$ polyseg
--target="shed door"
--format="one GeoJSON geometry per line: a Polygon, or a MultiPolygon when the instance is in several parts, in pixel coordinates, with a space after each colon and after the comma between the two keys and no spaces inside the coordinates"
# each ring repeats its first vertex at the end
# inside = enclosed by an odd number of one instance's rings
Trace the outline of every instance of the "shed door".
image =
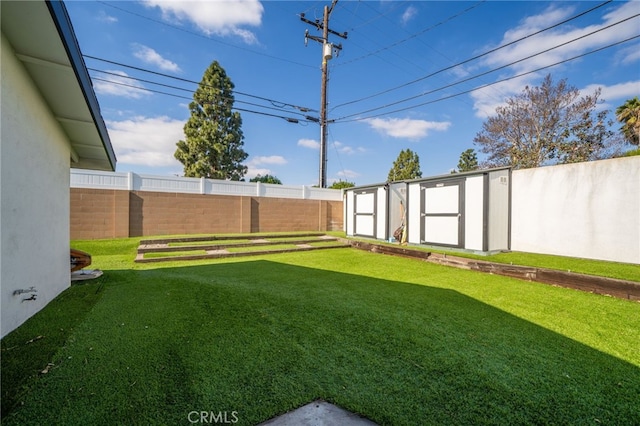
{"type": "Polygon", "coordinates": [[[421,243],[429,244],[453,247],[464,247],[464,179],[457,179],[444,182],[429,182],[421,185],[421,243]]]}
{"type": "Polygon", "coordinates": [[[368,190],[362,190],[354,193],[354,235],[370,237],[375,238],[376,234],[376,223],[377,189],[370,189],[368,190]]]}

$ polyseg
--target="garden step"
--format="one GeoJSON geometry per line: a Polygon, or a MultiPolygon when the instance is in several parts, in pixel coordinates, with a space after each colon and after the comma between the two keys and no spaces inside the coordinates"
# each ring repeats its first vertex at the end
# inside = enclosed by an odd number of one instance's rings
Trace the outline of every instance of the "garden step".
{"type": "Polygon", "coordinates": [[[312,233],[279,234],[259,235],[236,235],[197,237],[183,237],[148,240],[142,240],[138,248],[135,262],[141,263],[222,258],[302,251],[349,247],[347,242],[332,236],[321,233],[314,232],[312,233]],[[236,248],[245,249],[247,251],[238,251],[228,250],[236,248]],[[149,253],[155,253],[156,257],[145,257],[149,253]],[[171,245],[178,243],[185,245],[171,245]],[[169,254],[163,257],[162,253],[169,254]],[[321,243],[322,245],[313,244],[321,243]]]}
{"type": "MultiPolygon", "coordinates": [[[[203,254],[195,254],[168,256],[163,257],[145,258],[143,253],[138,253],[134,262],[141,263],[166,262],[171,261],[192,260],[213,259],[235,257],[240,257],[284,253],[302,251],[321,250],[351,247],[343,242],[336,242],[335,244],[331,244],[319,246],[306,245],[289,248],[283,248],[268,250],[261,250],[237,252],[230,252],[226,250],[210,250],[203,254]]],[[[279,245],[277,242],[272,245],[279,245]]]]}
{"type": "MultiPolygon", "coordinates": [[[[313,238],[305,238],[282,241],[281,238],[288,238],[285,236],[278,236],[278,241],[271,241],[265,238],[255,239],[247,239],[247,241],[233,243],[199,244],[175,246],[170,246],[170,242],[184,242],[182,241],[172,241],[161,244],[143,244],[142,241],[138,249],[138,253],[177,252],[191,250],[202,250],[207,251],[252,246],[265,246],[279,244],[289,244],[293,245],[302,244],[306,244],[316,242],[337,241],[337,238],[324,235],[313,238]]],[[[203,242],[214,240],[201,240],[203,242]]],[[[233,240],[238,240],[242,238],[236,238],[233,240]]]]}
{"type": "Polygon", "coordinates": [[[140,241],[141,246],[142,245],[190,242],[221,241],[228,240],[253,240],[281,238],[312,237],[319,237],[326,236],[326,234],[322,232],[309,232],[307,233],[287,233],[265,234],[252,236],[251,234],[241,234],[217,236],[216,235],[193,237],[175,237],[159,239],[149,239],[140,241]]]}

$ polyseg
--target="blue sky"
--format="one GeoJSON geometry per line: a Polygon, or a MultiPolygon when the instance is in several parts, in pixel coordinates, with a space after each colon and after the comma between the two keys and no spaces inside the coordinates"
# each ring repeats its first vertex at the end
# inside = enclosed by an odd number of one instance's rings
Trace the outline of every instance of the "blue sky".
{"type": "MultiPolygon", "coordinates": [[[[640,2],[603,2],[483,1],[340,1],[333,7],[329,27],[337,32],[348,32],[346,41],[332,34],[328,41],[342,44],[342,50],[329,61],[328,108],[328,151],[327,183],[342,179],[361,185],[383,182],[401,149],[409,148],[419,155],[423,177],[449,173],[457,165],[461,152],[473,146],[473,138],[497,106],[550,73],[555,81],[564,78],[587,95],[601,87],[602,108],[614,110],[627,99],[640,95],[640,37],[640,2]],[[596,9],[574,19],[570,19],[592,8],[596,9]]],[[[241,110],[249,177],[268,173],[291,185],[313,185],[318,183],[320,129],[317,123],[305,121],[304,116],[319,117],[322,46],[311,39],[305,48],[305,30],[319,38],[322,32],[300,20],[301,12],[310,20],[322,19],[323,9],[331,1],[148,1],[71,1],[65,2],[100,104],[118,160],[117,170],[159,175],[182,175],[182,166],[173,156],[177,141],[184,138],[182,129],[189,116],[188,102],[209,63],[217,60],[235,85],[235,106],[241,110]],[[299,118],[297,125],[284,118],[299,118]]]]}

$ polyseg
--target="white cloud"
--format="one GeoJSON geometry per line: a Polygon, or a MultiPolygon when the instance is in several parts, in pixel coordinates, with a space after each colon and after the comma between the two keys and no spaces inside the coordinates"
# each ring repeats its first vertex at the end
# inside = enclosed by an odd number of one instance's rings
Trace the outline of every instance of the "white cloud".
{"type": "MultiPolygon", "coordinates": [[[[541,33],[499,50],[485,57],[481,64],[489,68],[505,66],[499,79],[532,71],[579,55],[621,40],[637,35],[637,19],[632,19],[589,36],[586,35],[629,17],[637,13],[637,3],[633,2],[612,3],[617,7],[605,15],[600,23],[579,27],[575,25],[566,25],[541,33]],[[514,63],[527,57],[583,36],[587,36],[566,45],[523,61],[514,63]]],[[[522,92],[526,84],[530,85],[548,71],[543,69],[542,73],[534,73],[512,80],[506,81],[474,92],[470,95],[475,100],[474,108],[478,117],[485,118],[495,113],[495,108],[504,103],[504,100],[522,92]]],[[[503,38],[494,46],[486,46],[484,50],[503,45],[540,30],[569,17],[576,12],[573,7],[558,3],[549,7],[542,13],[525,18],[516,26],[505,32],[503,38]]],[[[626,55],[619,60],[623,62],[637,60],[640,56],[636,51],[628,49],[626,55]]]]}
{"type": "Polygon", "coordinates": [[[222,36],[236,36],[242,39],[247,44],[257,43],[256,35],[242,26],[250,26],[256,27],[260,25],[264,9],[261,3],[257,0],[215,1],[189,1],[177,0],[173,1],[155,0],[145,0],[144,4],[148,7],[157,7],[161,9],[163,18],[168,21],[190,21],[204,33],[208,35],[214,34],[222,36]]]}
{"type": "Polygon", "coordinates": [[[505,104],[506,99],[522,92],[527,84],[529,84],[534,79],[542,77],[542,74],[532,74],[525,76],[501,82],[485,88],[474,91],[470,95],[474,102],[475,115],[480,118],[486,118],[495,115],[496,108],[505,104]]]}
{"type": "Polygon", "coordinates": [[[157,167],[166,166],[175,166],[180,164],[174,157],[177,142],[184,138],[183,128],[184,121],[172,119],[166,116],[154,117],[145,117],[137,116],[127,120],[119,121],[106,121],[111,141],[119,163],[157,167]]]}
{"type": "Polygon", "coordinates": [[[287,164],[287,160],[284,157],[276,155],[270,156],[257,156],[250,159],[249,163],[256,165],[272,164],[275,165],[283,165],[287,164]]]}
{"type": "Polygon", "coordinates": [[[581,90],[581,95],[592,95],[597,89],[601,89],[601,93],[600,100],[604,100],[604,103],[599,104],[597,110],[609,109],[614,110],[628,99],[630,99],[636,96],[640,93],[640,80],[637,80],[608,86],[596,84],[592,84],[587,86],[581,90]]]}
{"type": "Polygon", "coordinates": [[[312,139],[302,139],[298,140],[297,145],[303,147],[311,149],[319,149],[321,144],[317,141],[312,139]]]}
{"type": "Polygon", "coordinates": [[[272,175],[272,171],[270,169],[266,168],[260,168],[252,167],[251,165],[247,165],[247,173],[244,174],[245,179],[249,180],[259,175],[262,176],[268,175],[272,175]]]}
{"type": "Polygon", "coordinates": [[[409,6],[405,11],[402,16],[401,19],[403,25],[405,25],[412,19],[416,16],[418,11],[415,7],[411,6],[409,6]]]}
{"type": "Polygon", "coordinates": [[[606,101],[619,100],[624,101],[627,99],[632,98],[640,93],[640,80],[636,80],[617,84],[609,86],[594,84],[588,86],[581,90],[582,95],[592,94],[596,89],[600,88],[602,89],[601,98],[606,101]]]}
{"type": "MultiPolygon", "coordinates": [[[[506,81],[474,92],[470,95],[474,100],[474,108],[476,111],[476,116],[480,118],[487,118],[494,115],[497,107],[505,105],[504,99],[523,92],[529,78],[522,78],[506,81]]],[[[591,84],[580,90],[581,96],[592,95],[599,87],[601,90],[600,100],[604,100],[606,103],[598,105],[598,109],[611,109],[622,103],[627,99],[632,98],[640,92],[640,80],[636,80],[608,86],[600,84],[591,84]]],[[[536,79],[543,75],[533,75],[536,79]]]]}
{"type": "Polygon", "coordinates": [[[336,173],[336,174],[339,178],[346,179],[356,178],[356,177],[360,176],[360,174],[352,170],[346,169],[336,173]]]}
{"type": "Polygon", "coordinates": [[[97,18],[100,21],[108,23],[114,23],[118,22],[118,19],[116,17],[109,15],[105,12],[104,11],[100,11],[97,18]]]}
{"type": "Polygon", "coordinates": [[[343,144],[335,140],[334,145],[336,149],[339,153],[350,154],[348,155],[355,153],[355,150],[351,147],[343,144]]]}
{"type": "Polygon", "coordinates": [[[629,64],[640,61],[640,44],[635,44],[622,49],[618,53],[620,63],[625,64],[629,64]]]}
{"type": "Polygon", "coordinates": [[[135,80],[128,78],[128,76],[124,71],[108,70],[108,72],[113,74],[101,74],[92,80],[95,91],[99,94],[124,97],[126,98],[139,99],[145,96],[151,95],[151,92],[147,91],[141,83],[135,80]]]}
{"type": "Polygon", "coordinates": [[[248,169],[247,174],[246,172],[245,177],[249,179],[256,177],[258,175],[264,176],[265,175],[272,175],[273,173],[271,169],[261,166],[270,165],[283,165],[287,164],[287,161],[283,156],[273,155],[271,156],[258,156],[250,158],[246,165],[248,169]]]}
{"type": "Polygon", "coordinates": [[[394,138],[404,138],[414,140],[425,138],[430,130],[439,131],[446,131],[450,126],[451,122],[435,122],[422,120],[389,118],[391,119],[374,118],[365,120],[372,128],[394,138]]]}
{"type": "Polygon", "coordinates": [[[141,44],[136,43],[132,44],[133,52],[134,56],[139,59],[148,64],[154,65],[161,69],[165,71],[176,72],[181,72],[180,67],[175,63],[162,57],[162,56],[153,49],[141,44]]]}

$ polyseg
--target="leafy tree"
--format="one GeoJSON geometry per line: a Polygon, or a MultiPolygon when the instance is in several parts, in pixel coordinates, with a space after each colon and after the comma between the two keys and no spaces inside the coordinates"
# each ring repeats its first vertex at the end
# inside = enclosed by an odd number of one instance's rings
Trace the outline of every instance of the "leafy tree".
{"type": "Polygon", "coordinates": [[[640,145],[640,101],[637,96],[632,99],[627,100],[623,105],[619,106],[616,110],[616,117],[619,122],[624,123],[620,130],[627,141],[633,145],[640,145]]]}
{"type": "Polygon", "coordinates": [[[539,87],[526,87],[521,94],[508,99],[505,106],[498,107],[495,115],[491,117],[483,124],[483,128],[474,139],[474,143],[480,146],[482,153],[488,154],[487,166],[511,166],[517,169],[535,167],[547,164],[585,161],[600,158],[606,154],[611,133],[607,128],[606,118],[608,111],[594,112],[600,95],[599,89],[592,94],[578,99],[580,93],[577,88],[568,85],[565,78],[556,84],[548,74],[539,87]]]}
{"type": "Polygon", "coordinates": [[[339,181],[332,182],[334,183],[328,188],[333,189],[341,189],[350,188],[355,186],[355,183],[352,182],[339,180],[339,181]]]}
{"type": "Polygon", "coordinates": [[[389,172],[387,180],[390,181],[409,180],[423,177],[420,168],[419,159],[418,154],[409,149],[400,151],[398,158],[394,162],[392,167],[389,172]]]}
{"type": "Polygon", "coordinates": [[[250,179],[250,182],[258,182],[272,184],[277,184],[282,185],[282,183],[280,179],[274,176],[268,174],[262,175],[258,174],[253,178],[250,179]]]}
{"type": "Polygon", "coordinates": [[[184,165],[184,175],[188,177],[200,177],[239,181],[247,171],[247,167],[241,164],[249,155],[243,150],[244,138],[241,128],[242,120],[239,112],[232,111],[234,102],[233,90],[234,86],[224,69],[215,60],[205,72],[199,86],[193,94],[193,100],[189,106],[191,115],[184,127],[185,139],[178,142],[174,157],[184,165]]]}
{"type": "Polygon", "coordinates": [[[458,172],[464,172],[476,170],[479,168],[477,157],[475,150],[471,148],[472,149],[468,149],[461,153],[458,165],[458,172]]]}

